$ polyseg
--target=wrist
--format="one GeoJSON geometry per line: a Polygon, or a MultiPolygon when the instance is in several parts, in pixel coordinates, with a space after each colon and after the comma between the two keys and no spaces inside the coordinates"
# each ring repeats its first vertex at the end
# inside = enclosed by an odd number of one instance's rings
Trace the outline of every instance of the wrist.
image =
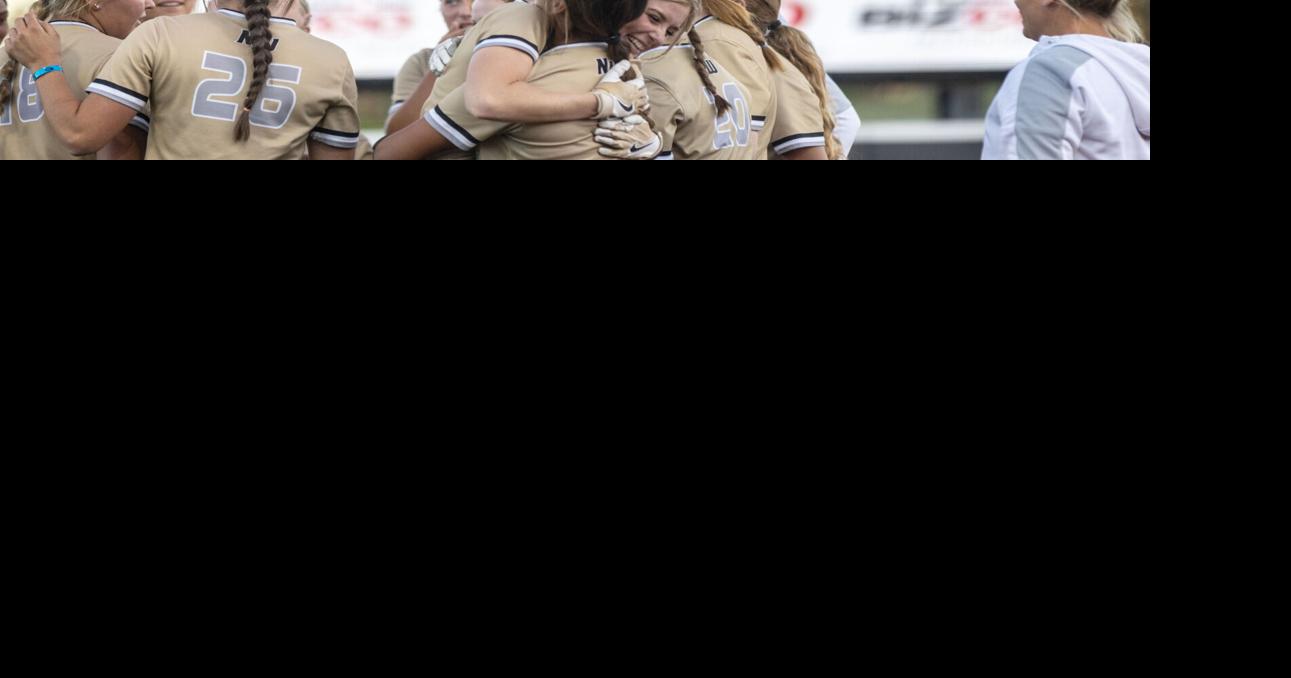
{"type": "Polygon", "coordinates": [[[38,80],[47,75],[54,73],[64,71],[58,60],[41,59],[36,61],[29,67],[31,71],[34,80],[38,80]]]}

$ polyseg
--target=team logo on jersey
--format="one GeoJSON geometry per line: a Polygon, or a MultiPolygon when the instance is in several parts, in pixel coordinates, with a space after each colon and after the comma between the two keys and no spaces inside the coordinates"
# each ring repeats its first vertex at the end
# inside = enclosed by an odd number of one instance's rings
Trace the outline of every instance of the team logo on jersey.
{"type": "Polygon", "coordinates": [[[710,75],[715,75],[719,73],[719,70],[715,63],[711,60],[706,59],[704,63],[707,71],[710,75]]]}
{"type": "MultiPolygon", "coordinates": [[[[244,29],[236,41],[238,44],[245,44],[250,46],[249,37],[249,31],[244,29]]],[[[273,38],[270,45],[270,52],[275,51],[279,43],[279,38],[273,38]]]]}
{"type": "Polygon", "coordinates": [[[598,75],[603,75],[608,74],[612,66],[611,60],[608,58],[597,58],[597,65],[598,75]]]}

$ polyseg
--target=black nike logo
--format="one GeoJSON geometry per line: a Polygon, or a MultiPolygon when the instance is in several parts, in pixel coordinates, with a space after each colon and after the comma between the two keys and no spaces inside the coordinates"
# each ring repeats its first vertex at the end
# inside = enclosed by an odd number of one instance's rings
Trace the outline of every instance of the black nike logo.
{"type": "Polygon", "coordinates": [[[638,146],[634,145],[629,152],[632,153],[636,153],[643,150],[649,148],[649,144],[646,146],[638,146]]]}

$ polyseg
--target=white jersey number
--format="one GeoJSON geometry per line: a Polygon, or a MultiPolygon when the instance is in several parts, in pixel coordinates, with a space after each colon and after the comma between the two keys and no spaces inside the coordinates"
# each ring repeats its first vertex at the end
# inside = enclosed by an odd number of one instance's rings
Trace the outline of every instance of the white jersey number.
{"type": "MultiPolygon", "coordinates": [[[[212,97],[225,97],[244,98],[243,89],[246,85],[247,63],[238,57],[206,51],[201,68],[223,74],[228,77],[207,79],[198,84],[193,101],[192,114],[196,117],[231,122],[235,122],[240,110],[240,104],[217,100],[212,97]]],[[[275,63],[270,65],[268,73],[269,82],[265,86],[251,113],[250,122],[253,126],[274,129],[280,129],[288,122],[297,102],[295,91],[280,84],[300,84],[302,69],[296,66],[275,63]]]]}
{"type": "MultiPolygon", "coordinates": [[[[715,117],[716,132],[714,140],[714,151],[734,146],[747,147],[750,141],[751,119],[751,112],[745,97],[737,83],[727,81],[723,86],[722,94],[731,106],[727,112],[715,117]]],[[[710,104],[716,105],[716,98],[704,88],[704,94],[710,104]]]]}
{"type": "Polygon", "coordinates": [[[17,80],[18,90],[11,98],[11,102],[0,111],[0,126],[8,126],[13,124],[13,107],[17,107],[19,120],[24,123],[33,123],[41,120],[45,113],[33,77],[33,73],[25,67],[21,67],[17,80]]]}

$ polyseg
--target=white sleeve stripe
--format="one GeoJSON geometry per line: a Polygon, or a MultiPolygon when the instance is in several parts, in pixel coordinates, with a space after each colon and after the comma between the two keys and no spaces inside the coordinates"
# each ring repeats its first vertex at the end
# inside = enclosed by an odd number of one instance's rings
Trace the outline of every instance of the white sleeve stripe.
{"type": "Polygon", "coordinates": [[[773,145],[774,152],[781,154],[786,152],[803,148],[820,147],[826,146],[826,141],[823,133],[819,135],[814,135],[807,137],[792,139],[773,145]]]}
{"type": "Polygon", "coordinates": [[[466,151],[471,151],[477,146],[468,139],[451,124],[441,116],[437,106],[425,114],[425,120],[438,132],[456,146],[459,150],[466,151]]]}
{"type": "Polygon", "coordinates": [[[315,131],[311,133],[310,137],[315,140],[330,146],[343,149],[350,149],[358,146],[358,138],[352,138],[342,137],[315,131]]]}
{"type": "Polygon", "coordinates": [[[140,129],[145,132],[150,131],[150,123],[141,116],[137,115],[133,116],[129,124],[140,129]]]}
{"type": "Polygon", "coordinates": [[[536,49],[531,45],[518,39],[498,38],[491,38],[476,44],[475,52],[488,47],[507,47],[521,51],[527,54],[536,62],[540,56],[536,49]]]}
{"type": "Polygon", "coordinates": [[[143,101],[114,89],[97,83],[92,83],[85,92],[99,95],[126,106],[137,112],[141,113],[146,110],[146,102],[143,101]]]}

